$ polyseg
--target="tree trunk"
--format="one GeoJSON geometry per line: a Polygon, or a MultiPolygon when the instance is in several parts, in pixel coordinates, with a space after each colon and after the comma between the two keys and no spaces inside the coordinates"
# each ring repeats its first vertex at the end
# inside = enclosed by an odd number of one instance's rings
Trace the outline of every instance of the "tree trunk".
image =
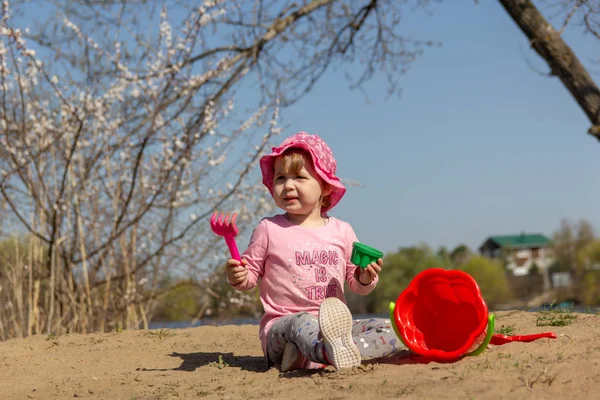
{"type": "Polygon", "coordinates": [[[528,38],[532,47],[548,64],[551,70],[551,74],[559,78],[576,100],[585,113],[593,126],[587,132],[600,140],[600,91],[584,67],[570,48],[563,40],[560,34],[553,28],[530,0],[499,0],[508,13],[523,32],[528,38]]]}

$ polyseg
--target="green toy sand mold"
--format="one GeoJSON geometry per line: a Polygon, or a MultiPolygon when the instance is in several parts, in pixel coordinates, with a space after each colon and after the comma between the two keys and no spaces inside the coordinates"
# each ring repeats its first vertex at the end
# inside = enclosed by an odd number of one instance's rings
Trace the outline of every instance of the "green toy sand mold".
{"type": "Polygon", "coordinates": [[[380,251],[374,248],[359,242],[353,242],[353,250],[351,256],[351,262],[356,265],[362,268],[366,268],[370,263],[375,262],[379,259],[383,257],[383,253],[380,251]]]}

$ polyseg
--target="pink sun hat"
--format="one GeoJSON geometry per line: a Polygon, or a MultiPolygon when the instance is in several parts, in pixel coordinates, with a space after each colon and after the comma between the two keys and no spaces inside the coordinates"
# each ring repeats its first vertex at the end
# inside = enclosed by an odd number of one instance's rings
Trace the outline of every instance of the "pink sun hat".
{"type": "Polygon", "coordinates": [[[341,199],[347,190],[336,175],[337,163],[329,146],[317,135],[311,135],[305,132],[300,132],[289,137],[278,147],[272,147],[272,153],[264,156],[260,160],[260,165],[263,177],[262,182],[272,194],[273,192],[273,186],[274,164],[276,157],[281,155],[290,148],[298,148],[306,150],[311,156],[314,169],[320,177],[325,182],[331,187],[332,191],[329,197],[331,205],[327,208],[323,208],[324,212],[333,208],[341,199]]]}

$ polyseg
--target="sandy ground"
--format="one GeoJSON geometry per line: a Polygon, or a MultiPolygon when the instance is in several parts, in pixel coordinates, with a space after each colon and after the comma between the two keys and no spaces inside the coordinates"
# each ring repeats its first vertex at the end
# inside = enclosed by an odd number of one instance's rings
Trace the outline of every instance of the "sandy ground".
{"type": "Polygon", "coordinates": [[[600,316],[580,313],[571,325],[563,327],[536,327],[536,315],[530,312],[497,312],[497,326],[513,325],[518,335],[552,330],[558,335],[558,339],[543,339],[529,343],[511,343],[500,346],[490,346],[481,356],[465,358],[452,363],[420,362],[406,353],[375,363],[366,363],[351,371],[336,372],[331,369],[317,371],[299,371],[280,373],[275,369],[266,370],[257,336],[257,326],[202,327],[167,331],[131,331],[116,333],[79,335],[75,334],[52,338],[42,336],[0,342],[0,399],[62,399],[83,398],[106,399],[245,399],[266,398],[289,399],[366,399],[371,398],[446,399],[597,399],[600,378],[600,316]]]}

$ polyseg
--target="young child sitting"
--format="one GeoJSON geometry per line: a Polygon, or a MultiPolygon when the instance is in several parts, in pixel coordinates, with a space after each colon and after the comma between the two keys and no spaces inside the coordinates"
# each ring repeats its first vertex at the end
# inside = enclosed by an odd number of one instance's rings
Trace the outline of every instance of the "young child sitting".
{"type": "Polygon", "coordinates": [[[259,335],[268,366],[279,365],[282,372],[302,368],[322,368],[326,365],[333,365],[337,370],[360,365],[361,360],[387,356],[395,352],[401,344],[388,321],[383,319],[353,320],[345,303],[344,282],[357,294],[367,295],[376,287],[383,263],[381,258],[362,269],[350,263],[353,242],[358,240],[350,224],[326,214],[344,197],[346,190],[336,175],[336,161],[329,147],[320,137],[302,132],[288,138],[260,160],[263,184],[269,189],[275,203],[285,213],[262,219],[254,230],[248,247],[242,256],[242,263],[230,258],[227,263],[228,282],[237,290],[245,291],[255,287],[260,280],[260,297],[264,310],[259,329],[259,335]]]}

